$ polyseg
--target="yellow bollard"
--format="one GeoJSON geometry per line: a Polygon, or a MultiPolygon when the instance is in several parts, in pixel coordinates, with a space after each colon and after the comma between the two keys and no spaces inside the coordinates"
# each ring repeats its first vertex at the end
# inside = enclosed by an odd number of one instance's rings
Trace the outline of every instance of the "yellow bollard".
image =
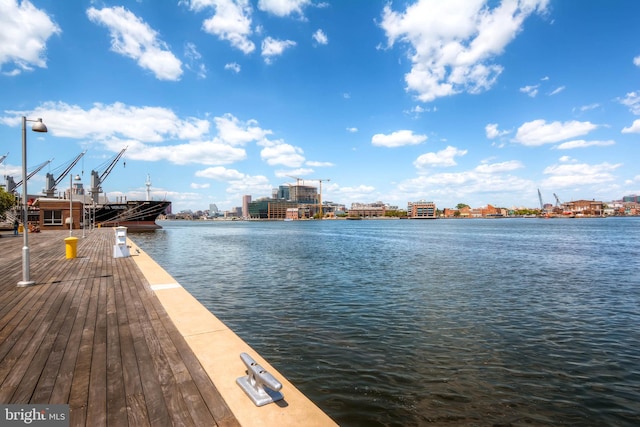
{"type": "Polygon", "coordinates": [[[18,232],[21,233],[23,233],[24,229],[24,228],[23,224],[19,224],[18,228],[18,232]]]}
{"type": "Polygon", "coordinates": [[[66,253],[66,258],[69,259],[76,258],[77,256],[77,246],[78,238],[76,237],[69,237],[64,239],[65,243],[66,253]]]}

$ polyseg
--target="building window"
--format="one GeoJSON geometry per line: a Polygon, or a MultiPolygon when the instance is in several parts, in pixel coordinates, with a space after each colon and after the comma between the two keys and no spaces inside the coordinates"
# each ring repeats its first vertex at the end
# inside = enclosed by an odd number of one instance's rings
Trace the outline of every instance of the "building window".
{"type": "Polygon", "coordinates": [[[62,210],[45,210],[43,213],[43,225],[63,225],[62,214],[62,210]]]}

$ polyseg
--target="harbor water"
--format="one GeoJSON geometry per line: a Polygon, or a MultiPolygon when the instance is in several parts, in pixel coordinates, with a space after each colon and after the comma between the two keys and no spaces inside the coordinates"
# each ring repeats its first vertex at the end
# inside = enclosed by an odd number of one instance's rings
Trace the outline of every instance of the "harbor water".
{"type": "Polygon", "coordinates": [[[341,426],[504,425],[640,425],[640,218],[530,219],[307,221],[278,222],[240,221],[163,221],[161,230],[150,233],[130,233],[130,237],[212,312],[255,349],[341,426]]]}

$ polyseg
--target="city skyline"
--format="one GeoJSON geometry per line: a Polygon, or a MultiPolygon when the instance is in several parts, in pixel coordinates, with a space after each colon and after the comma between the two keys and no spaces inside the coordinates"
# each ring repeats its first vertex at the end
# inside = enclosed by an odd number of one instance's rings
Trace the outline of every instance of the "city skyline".
{"type": "Polygon", "coordinates": [[[272,188],[301,180],[323,179],[322,199],[343,204],[383,201],[399,207],[416,200],[431,200],[439,206],[538,206],[538,187],[549,202],[584,199],[616,200],[627,194],[640,194],[640,172],[633,161],[640,153],[640,30],[635,22],[640,4],[631,0],[579,2],[552,0],[473,1],[467,0],[436,1],[188,0],[157,2],[5,0],[0,3],[0,154],[9,154],[0,167],[1,174],[21,178],[20,117],[42,118],[50,132],[28,135],[29,169],[53,157],[52,162],[28,182],[31,195],[44,188],[44,177],[87,149],[87,153],[73,170],[88,188],[91,170],[107,162],[126,146],[127,150],[102,187],[110,198],[145,199],[147,173],[151,176],[153,198],[172,200],[174,212],[200,209],[214,203],[223,211],[238,206],[246,193],[255,199],[270,196],[272,188]]]}

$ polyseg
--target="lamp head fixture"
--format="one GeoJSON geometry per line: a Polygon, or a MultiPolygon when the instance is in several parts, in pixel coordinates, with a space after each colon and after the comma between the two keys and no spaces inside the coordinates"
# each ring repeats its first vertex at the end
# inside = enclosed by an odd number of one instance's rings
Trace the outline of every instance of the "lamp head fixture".
{"type": "Polygon", "coordinates": [[[43,123],[42,118],[37,118],[39,119],[35,120],[33,125],[32,128],[33,131],[38,132],[44,133],[48,132],[48,130],[45,124],[43,123]]]}

